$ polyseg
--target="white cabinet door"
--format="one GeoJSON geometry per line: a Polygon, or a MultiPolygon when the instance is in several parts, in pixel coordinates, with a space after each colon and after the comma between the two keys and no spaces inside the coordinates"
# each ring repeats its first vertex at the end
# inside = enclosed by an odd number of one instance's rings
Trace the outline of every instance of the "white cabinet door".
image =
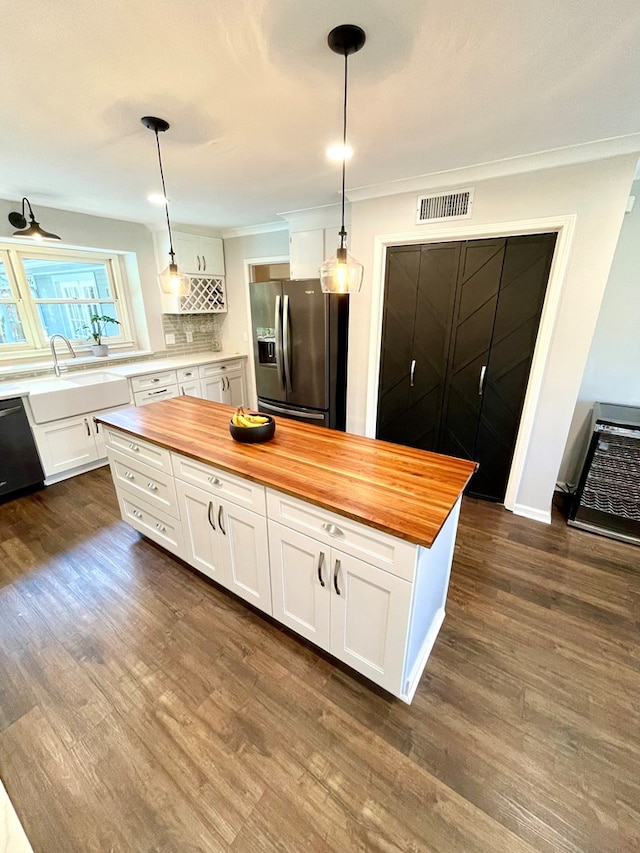
{"type": "Polygon", "coordinates": [[[221,276],[225,276],[225,269],[223,245],[222,239],[213,237],[200,236],[199,241],[199,250],[202,268],[202,272],[208,275],[221,276]]]}
{"type": "Polygon", "coordinates": [[[186,560],[197,569],[260,609],[271,614],[271,589],[268,556],[267,527],[265,517],[226,501],[221,501],[198,487],[176,480],[176,488],[182,523],[186,560]]]}
{"type": "Polygon", "coordinates": [[[202,271],[202,263],[200,253],[200,238],[196,235],[174,232],[173,237],[174,250],[176,255],[176,262],[181,273],[196,273],[202,271]]]}
{"type": "Polygon", "coordinates": [[[379,685],[397,694],[401,689],[412,592],[411,583],[333,548],[331,554],[331,636],[329,649],[331,653],[379,685]]]}
{"type": "Polygon", "coordinates": [[[237,407],[247,405],[247,400],[245,376],[244,371],[236,373],[230,373],[226,375],[226,390],[224,394],[224,402],[237,407]]]}
{"type": "Polygon", "coordinates": [[[224,397],[224,393],[226,385],[223,381],[225,375],[217,375],[200,380],[202,397],[205,399],[217,402],[225,402],[224,397]]]}
{"type": "Polygon", "coordinates": [[[225,501],[219,501],[216,517],[218,532],[222,534],[222,547],[225,570],[224,585],[242,598],[268,614],[272,615],[271,588],[266,517],[225,501]]]}
{"type": "Polygon", "coordinates": [[[50,477],[95,461],[99,458],[94,436],[92,415],[88,414],[32,427],[46,476],[50,477]]]}
{"type": "Polygon", "coordinates": [[[202,392],[200,380],[191,380],[187,382],[180,382],[178,387],[180,395],[186,395],[196,397],[202,397],[202,392]]]}
{"type": "Polygon", "coordinates": [[[221,537],[219,536],[216,518],[217,504],[214,498],[198,488],[176,480],[176,487],[184,540],[185,560],[209,577],[224,585],[224,563],[221,537]]]}
{"type": "Polygon", "coordinates": [[[311,538],[273,522],[269,522],[269,544],[274,618],[317,645],[328,651],[330,636],[330,580],[329,576],[330,550],[311,538]]]}

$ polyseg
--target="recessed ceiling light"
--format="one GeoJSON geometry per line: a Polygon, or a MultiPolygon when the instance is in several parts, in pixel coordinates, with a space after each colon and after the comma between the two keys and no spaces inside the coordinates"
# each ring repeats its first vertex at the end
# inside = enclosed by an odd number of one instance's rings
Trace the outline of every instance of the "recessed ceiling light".
{"type": "Polygon", "coordinates": [[[159,193],[153,193],[148,196],[148,201],[154,204],[163,205],[170,201],[165,196],[159,193]]]}
{"type": "Polygon", "coordinates": [[[351,158],[353,154],[353,150],[349,145],[345,146],[341,144],[331,145],[327,150],[326,154],[329,159],[338,161],[347,160],[351,158]]]}

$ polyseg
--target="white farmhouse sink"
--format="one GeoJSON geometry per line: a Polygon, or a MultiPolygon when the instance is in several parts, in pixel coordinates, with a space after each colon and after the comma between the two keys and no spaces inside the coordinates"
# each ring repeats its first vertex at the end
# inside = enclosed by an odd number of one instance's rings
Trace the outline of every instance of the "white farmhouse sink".
{"type": "Polygon", "coordinates": [[[127,404],[130,400],[127,378],[105,372],[86,372],[67,376],[63,378],[49,377],[25,381],[23,386],[29,390],[29,405],[35,422],[39,424],[127,404]]]}

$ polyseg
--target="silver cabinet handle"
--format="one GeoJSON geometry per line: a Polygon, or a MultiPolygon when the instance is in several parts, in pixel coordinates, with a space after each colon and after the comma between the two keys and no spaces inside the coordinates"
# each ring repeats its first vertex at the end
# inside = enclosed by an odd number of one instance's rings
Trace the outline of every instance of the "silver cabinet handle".
{"type": "Polygon", "coordinates": [[[325,587],[325,583],[322,576],[322,570],[325,558],[325,554],[321,550],[319,557],[317,569],[318,577],[319,582],[322,587],[325,587]]]}
{"type": "Polygon", "coordinates": [[[336,536],[343,536],[344,534],[342,530],[334,524],[330,523],[323,523],[323,529],[331,535],[336,536]]]}
{"type": "Polygon", "coordinates": [[[157,522],[155,526],[159,531],[164,532],[166,529],[166,527],[162,524],[159,522],[157,522]]]}
{"type": "Polygon", "coordinates": [[[203,255],[202,257],[203,261],[203,269],[205,272],[207,267],[206,260],[206,256],[203,255]]]}
{"type": "Polygon", "coordinates": [[[217,486],[222,484],[222,481],[216,476],[211,475],[208,478],[209,483],[213,485],[217,486]]]}
{"type": "Polygon", "coordinates": [[[129,443],[129,447],[132,451],[137,452],[139,451],[139,446],[133,443],[129,443]]]}
{"type": "Polygon", "coordinates": [[[334,573],[333,578],[335,591],[338,596],[342,594],[340,589],[338,586],[338,574],[340,570],[341,566],[341,561],[337,558],[335,562],[334,573]]]}
{"type": "Polygon", "coordinates": [[[226,530],[222,522],[222,512],[223,510],[222,505],[219,505],[218,514],[218,525],[223,534],[226,535],[226,530]]]}
{"type": "Polygon", "coordinates": [[[153,383],[157,383],[161,381],[160,380],[158,377],[154,377],[153,379],[152,377],[150,381],[153,383]]]}
{"type": "Polygon", "coordinates": [[[132,511],[132,515],[137,518],[142,518],[142,513],[136,509],[133,509],[132,511]]]}
{"type": "Polygon", "coordinates": [[[157,491],[158,489],[157,485],[153,482],[151,481],[147,484],[147,488],[152,491],[157,491]]]}
{"type": "Polygon", "coordinates": [[[87,431],[87,435],[90,436],[91,434],[91,432],[88,420],[87,418],[82,419],[84,420],[85,426],[87,431]]]}
{"type": "Polygon", "coordinates": [[[210,525],[215,532],[216,529],[215,524],[212,517],[213,507],[213,502],[209,501],[207,512],[207,518],[210,525]]]}
{"type": "Polygon", "coordinates": [[[154,391],[150,391],[148,392],[148,396],[154,396],[167,393],[168,388],[164,388],[154,391]]]}
{"type": "Polygon", "coordinates": [[[478,395],[483,397],[484,387],[484,383],[486,372],[487,365],[483,365],[480,372],[479,381],[479,386],[478,395]]]}
{"type": "Polygon", "coordinates": [[[196,255],[198,271],[201,271],[201,267],[200,256],[198,255],[196,255]]]}
{"type": "Polygon", "coordinates": [[[411,362],[410,371],[410,387],[414,387],[414,381],[415,373],[416,361],[414,358],[411,362]]]}
{"type": "Polygon", "coordinates": [[[128,480],[132,480],[134,479],[134,475],[128,470],[127,469],[124,473],[124,477],[128,479],[128,480]]]}

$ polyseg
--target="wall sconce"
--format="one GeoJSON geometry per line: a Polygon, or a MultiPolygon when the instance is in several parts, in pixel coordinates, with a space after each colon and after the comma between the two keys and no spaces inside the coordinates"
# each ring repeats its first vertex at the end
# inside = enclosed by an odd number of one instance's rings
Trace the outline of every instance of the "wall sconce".
{"type": "Polygon", "coordinates": [[[155,133],[159,166],[162,186],[169,240],[169,248],[170,262],[168,268],[164,270],[160,277],[161,286],[164,291],[171,294],[188,295],[188,283],[184,276],[180,276],[178,267],[175,261],[175,254],[173,246],[167,194],[166,190],[159,138],[159,132],[166,132],[170,126],[166,120],[152,116],[141,117],[141,123],[148,129],[155,133]]]}
{"type": "Polygon", "coordinates": [[[360,292],[364,267],[347,252],[346,243],[347,233],[345,227],[345,179],[347,152],[347,69],[348,55],[359,51],[365,43],[366,37],[365,31],[355,25],[341,25],[331,30],[328,36],[328,44],[331,50],[344,56],[343,140],[342,153],[342,198],[340,240],[336,254],[323,262],[320,268],[321,287],[323,292],[334,293],[347,293],[360,292]]]}
{"type": "Polygon", "coordinates": [[[19,230],[15,231],[13,236],[29,237],[38,241],[45,239],[61,239],[58,235],[45,231],[35,219],[31,204],[25,196],[22,200],[22,213],[16,211],[9,213],[8,218],[11,225],[19,230]],[[25,215],[25,207],[28,207],[30,221],[28,227],[25,215]]]}

